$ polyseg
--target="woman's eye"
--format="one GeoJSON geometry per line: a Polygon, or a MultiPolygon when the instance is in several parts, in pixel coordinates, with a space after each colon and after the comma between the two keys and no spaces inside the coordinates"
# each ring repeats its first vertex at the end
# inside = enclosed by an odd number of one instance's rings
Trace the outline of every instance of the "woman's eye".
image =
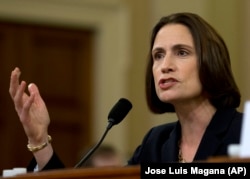
{"type": "Polygon", "coordinates": [[[154,61],[155,60],[160,59],[164,57],[163,53],[155,53],[153,56],[154,61]]]}
{"type": "Polygon", "coordinates": [[[187,56],[188,54],[188,52],[184,50],[179,50],[177,54],[179,56],[187,56]]]}

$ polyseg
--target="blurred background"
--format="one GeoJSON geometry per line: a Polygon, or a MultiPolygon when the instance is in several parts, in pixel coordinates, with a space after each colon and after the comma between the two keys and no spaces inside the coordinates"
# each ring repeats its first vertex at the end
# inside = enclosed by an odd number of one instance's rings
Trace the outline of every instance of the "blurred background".
{"type": "Polygon", "coordinates": [[[107,125],[107,117],[110,110],[120,98],[128,98],[134,106],[124,121],[112,128],[107,135],[103,143],[114,146],[126,162],[145,134],[152,126],[176,120],[175,114],[154,115],[150,113],[146,105],[144,89],[144,74],[151,30],[160,17],[171,13],[185,11],[197,13],[209,22],[220,33],[227,43],[231,56],[233,72],[242,94],[242,104],[238,110],[242,111],[245,101],[250,99],[250,76],[249,72],[250,66],[249,56],[250,40],[250,0],[135,0],[4,0],[0,0],[0,77],[1,81],[0,96],[0,151],[1,157],[0,170],[15,167],[25,167],[33,156],[26,148],[28,142],[13,106],[8,90],[11,71],[17,66],[22,70],[21,79],[29,83],[33,82],[37,84],[50,113],[51,121],[49,132],[53,139],[52,145],[67,167],[73,167],[80,159],[86,148],[96,143],[101,137],[107,125]]]}

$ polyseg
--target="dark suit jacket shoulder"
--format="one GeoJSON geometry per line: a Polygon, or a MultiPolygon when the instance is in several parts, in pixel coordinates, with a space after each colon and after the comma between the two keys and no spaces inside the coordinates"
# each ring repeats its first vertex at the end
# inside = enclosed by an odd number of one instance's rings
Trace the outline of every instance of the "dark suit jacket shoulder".
{"type": "MultiPolygon", "coordinates": [[[[199,146],[197,152],[195,156],[194,161],[201,160],[205,160],[209,157],[214,156],[222,156],[227,155],[227,151],[228,145],[235,143],[239,143],[240,139],[242,119],[243,114],[239,112],[234,109],[228,109],[224,110],[217,110],[206,130],[199,146]]],[[[177,122],[169,123],[154,127],[147,133],[143,140],[141,145],[138,146],[130,160],[128,161],[128,165],[133,165],[143,163],[156,162],[154,163],[174,162],[178,162],[178,142],[180,138],[181,132],[180,125],[178,121],[177,122]]]]}

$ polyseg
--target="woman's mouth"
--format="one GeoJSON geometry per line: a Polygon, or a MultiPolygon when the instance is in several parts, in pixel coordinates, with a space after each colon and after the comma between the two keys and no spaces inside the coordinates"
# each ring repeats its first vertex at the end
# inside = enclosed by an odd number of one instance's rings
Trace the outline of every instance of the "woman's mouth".
{"type": "Polygon", "coordinates": [[[177,83],[177,80],[173,78],[169,78],[167,79],[161,79],[159,82],[159,87],[164,90],[168,89],[177,83]]]}

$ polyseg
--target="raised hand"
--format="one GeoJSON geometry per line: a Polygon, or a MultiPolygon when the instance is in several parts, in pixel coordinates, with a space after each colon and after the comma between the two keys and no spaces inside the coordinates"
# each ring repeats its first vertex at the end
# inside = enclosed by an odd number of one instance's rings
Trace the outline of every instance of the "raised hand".
{"type": "MultiPolygon", "coordinates": [[[[11,74],[9,92],[12,99],[14,103],[15,109],[19,117],[21,123],[27,136],[29,145],[35,147],[40,146],[48,141],[48,127],[50,123],[50,120],[47,108],[40,94],[37,86],[33,83],[29,84],[27,90],[28,88],[28,93],[25,92],[27,85],[28,84],[24,81],[19,82],[19,80],[21,73],[20,69],[16,67],[11,74]]],[[[53,153],[53,149],[49,143],[45,148],[34,153],[34,155],[41,169],[47,162],[53,153]]]]}

